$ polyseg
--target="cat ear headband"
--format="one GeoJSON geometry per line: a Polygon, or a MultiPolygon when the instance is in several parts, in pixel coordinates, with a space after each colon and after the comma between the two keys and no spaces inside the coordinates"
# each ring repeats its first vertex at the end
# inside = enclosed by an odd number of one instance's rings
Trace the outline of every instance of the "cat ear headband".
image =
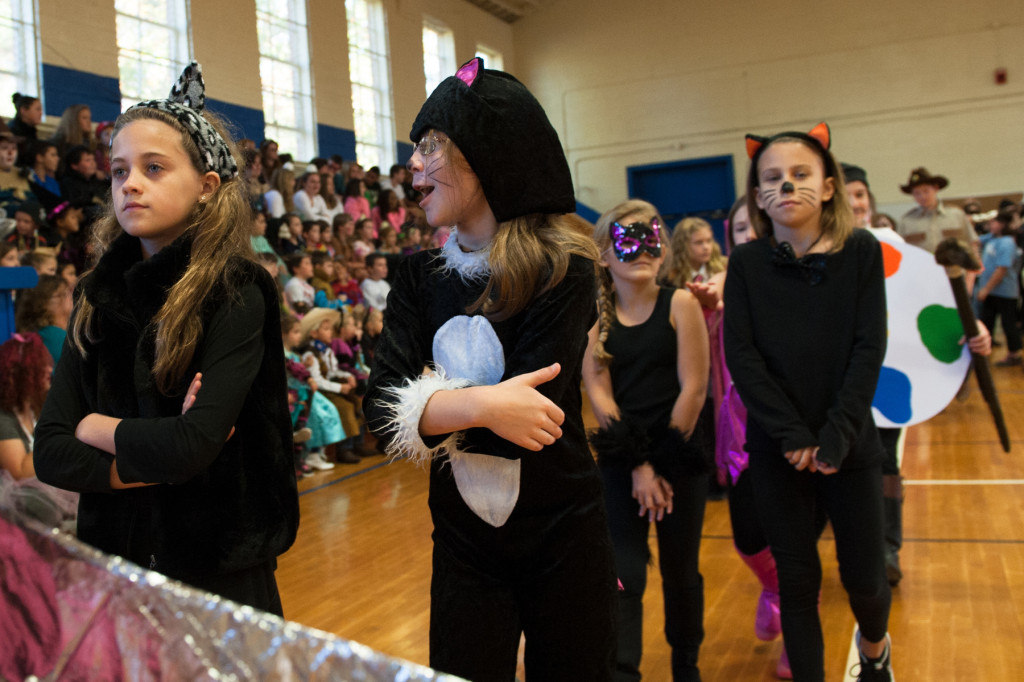
{"type": "Polygon", "coordinates": [[[204,166],[204,171],[216,172],[224,182],[238,175],[237,164],[225,140],[210,123],[201,114],[205,106],[205,85],[200,64],[193,60],[184,70],[166,100],[143,101],[131,107],[127,111],[140,108],[156,109],[171,114],[185,129],[198,147],[204,166]]]}
{"type": "Polygon", "coordinates": [[[821,122],[807,133],[791,131],[784,132],[768,137],[762,137],[749,134],[745,136],[748,157],[753,160],[760,152],[764,148],[776,140],[785,137],[797,138],[816,143],[825,151],[830,150],[831,137],[830,130],[826,122],[821,122]]]}

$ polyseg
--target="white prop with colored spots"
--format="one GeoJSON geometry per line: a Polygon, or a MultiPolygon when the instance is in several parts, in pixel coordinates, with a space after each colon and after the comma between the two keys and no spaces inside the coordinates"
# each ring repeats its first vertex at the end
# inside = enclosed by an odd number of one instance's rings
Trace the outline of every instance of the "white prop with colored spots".
{"type": "Polygon", "coordinates": [[[949,280],[944,269],[935,263],[933,254],[882,232],[876,234],[882,247],[885,264],[888,317],[888,337],[887,350],[872,407],[874,418],[878,427],[903,427],[921,423],[943,410],[956,395],[969,369],[971,356],[965,345],[958,344],[963,334],[949,280]]]}

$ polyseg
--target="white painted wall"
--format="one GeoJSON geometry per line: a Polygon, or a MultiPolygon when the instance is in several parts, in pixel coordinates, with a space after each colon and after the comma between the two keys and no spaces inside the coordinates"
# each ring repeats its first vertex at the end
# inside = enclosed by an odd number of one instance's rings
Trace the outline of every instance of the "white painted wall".
{"type": "Polygon", "coordinates": [[[966,4],[949,0],[863,1],[843,4],[796,0],[785,3],[726,0],[715,2],[687,0],[553,0],[514,25],[516,72],[544,104],[567,149],[579,200],[601,212],[626,198],[626,166],[733,154],[738,194],[748,165],[742,140],[745,133],[769,134],[789,129],[806,130],[822,119],[831,124],[836,156],[866,168],[881,210],[903,211],[908,198],[897,189],[917,164],[950,177],[949,197],[1019,191],[1024,185],[1024,3],[980,0],[966,4]],[[1008,69],[1008,84],[996,86],[993,73],[998,66],[1008,69]]]}

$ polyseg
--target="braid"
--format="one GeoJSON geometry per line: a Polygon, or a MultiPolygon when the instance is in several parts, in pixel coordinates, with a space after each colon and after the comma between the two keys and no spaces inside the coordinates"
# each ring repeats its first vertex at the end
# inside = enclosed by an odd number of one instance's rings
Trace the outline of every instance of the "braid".
{"type": "Polygon", "coordinates": [[[600,268],[599,279],[599,290],[598,305],[599,315],[598,328],[599,332],[598,341],[594,350],[594,356],[598,363],[604,366],[609,364],[613,356],[607,352],[604,345],[615,317],[615,302],[614,287],[610,272],[607,268],[600,268]]]}

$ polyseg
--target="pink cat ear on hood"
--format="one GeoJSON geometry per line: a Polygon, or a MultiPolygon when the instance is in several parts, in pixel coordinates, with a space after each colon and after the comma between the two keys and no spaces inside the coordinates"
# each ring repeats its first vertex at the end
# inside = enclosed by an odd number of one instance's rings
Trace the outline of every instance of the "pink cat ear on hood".
{"type": "Polygon", "coordinates": [[[471,86],[477,77],[482,66],[482,58],[476,57],[471,60],[460,67],[456,73],[456,77],[463,81],[467,86],[471,86]]]}

